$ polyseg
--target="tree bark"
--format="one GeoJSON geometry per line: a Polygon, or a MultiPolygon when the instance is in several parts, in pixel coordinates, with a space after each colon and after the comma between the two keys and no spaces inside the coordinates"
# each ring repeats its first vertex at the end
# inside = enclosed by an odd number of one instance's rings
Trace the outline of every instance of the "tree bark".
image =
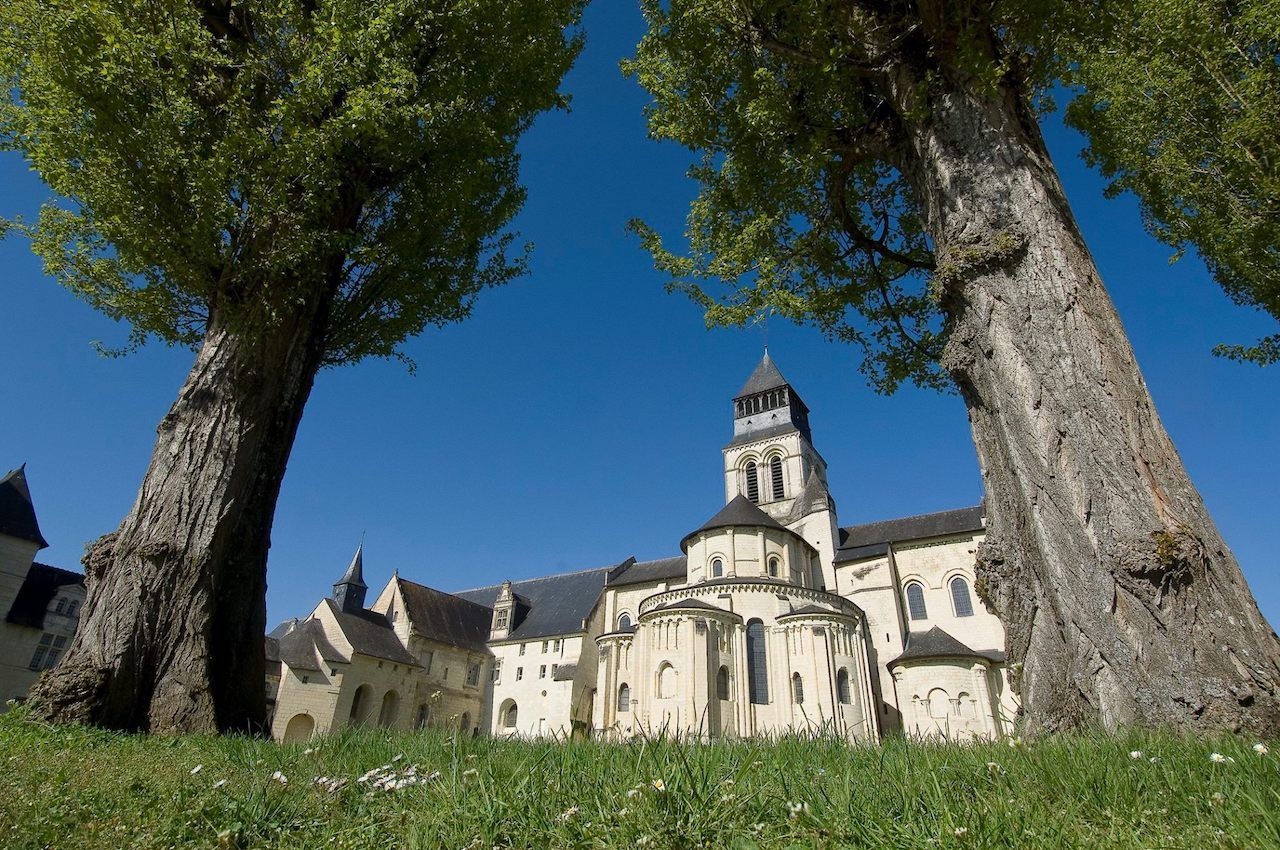
{"type": "Polygon", "coordinates": [[[906,124],[905,170],[918,195],[937,256],[935,284],[951,330],[942,365],[952,374],[965,401],[984,479],[988,524],[977,567],[977,590],[1005,623],[1008,653],[1028,732],[1086,726],[1158,725],[1280,734],[1280,643],[1264,618],[1162,425],[1120,321],[1078,229],[1035,121],[1015,83],[982,95],[953,75],[933,88],[924,107],[914,100],[925,87],[904,65],[891,89],[906,124]]]}
{"type": "Polygon", "coordinates": [[[266,725],[264,648],[266,563],[275,504],[302,412],[323,354],[330,295],[311,298],[267,333],[238,332],[213,320],[177,400],[161,422],[150,464],[134,505],[117,530],[92,543],[84,557],[88,594],[77,635],[62,662],[41,678],[30,694],[34,712],[51,720],[161,733],[263,731],[266,725]]]}

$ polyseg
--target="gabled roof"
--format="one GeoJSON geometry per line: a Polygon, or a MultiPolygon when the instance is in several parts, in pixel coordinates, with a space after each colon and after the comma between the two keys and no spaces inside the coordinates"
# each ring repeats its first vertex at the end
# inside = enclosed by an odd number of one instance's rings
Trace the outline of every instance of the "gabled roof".
{"type": "Polygon", "coordinates": [[[344,613],[331,598],[323,601],[328,607],[343,635],[354,651],[367,656],[420,667],[417,659],[402,644],[388,620],[381,614],[364,609],[357,613],[344,613]]]}
{"type": "Polygon", "coordinates": [[[619,574],[609,580],[608,586],[613,587],[662,581],[683,580],[687,577],[687,559],[684,555],[675,557],[641,562],[634,562],[628,566],[619,574]]]}
{"type": "Polygon", "coordinates": [[[569,681],[576,677],[578,667],[577,663],[571,663],[569,664],[559,664],[554,671],[552,677],[552,681],[569,681]]]}
{"type": "Polygon", "coordinates": [[[745,384],[734,398],[739,398],[783,386],[788,385],[788,381],[784,378],[771,358],[766,347],[762,358],[755,368],[745,384]]]}
{"type": "Polygon", "coordinates": [[[25,474],[25,463],[17,469],[10,471],[0,482],[0,535],[6,535],[36,543],[41,548],[46,548],[48,544],[41,534],[35,512],[25,474]]]}
{"type": "Polygon", "coordinates": [[[1005,652],[997,650],[975,651],[939,627],[935,626],[926,632],[910,632],[903,652],[886,665],[891,667],[903,661],[948,658],[980,658],[997,663],[1005,661],[1005,652]]]}
{"type": "Polygon", "coordinates": [[[907,541],[983,530],[984,507],[979,505],[971,507],[889,520],[840,528],[834,562],[840,563],[886,553],[889,544],[907,541]]]}
{"type": "Polygon", "coordinates": [[[7,613],[6,620],[12,624],[39,629],[43,627],[49,603],[53,600],[59,588],[68,585],[84,585],[84,576],[78,573],[38,563],[33,562],[7,613]]]}
{"type": "Polygon", "coordinates": [[[407,614],[415,632],[423,637],[443,643],[480,650],[486,646],[493,614],[492,609],[467,599],[396,577],[399,589],[407,609],[407,614]]]}
{"type": "MultiPolygon", "coordinates": [[[[513,582],[512,589],[528,607],[522,619],[518,619],[505,640],[522,640],[583,632],[583,621],[590,615],[600,596],[605,579],[614,567],[605,567],[513,582]]],[[[492,609],[501,586],[493,585],[454,593],[458,597],[492,609]]]]}
{"type": "Polygon", "coordinates": [[[743,495],[739,494],[722,509],[699,528],[687,534],[681,542],[682,550],[687,551],[687,541],[699,533],[715,529],[731,527],[762,527],[785,531],[790,530],[774,519],[743,495]]]}
{"type": "MultiPolygon", "coordinates": [[[[339,652],[326,638],[322,624],[312,618],[304,621],[288,621],[293,624],[289,630],[277,638],[276,659],[293,669],[313,671],[320,670],[317,655],[322,661],[347,663],[350,659],[339,652]]],[[[279,626],[273,633],[281,630],[279,626]]],[[[268,653],[268,662],[272,658],[268,653]]]]}

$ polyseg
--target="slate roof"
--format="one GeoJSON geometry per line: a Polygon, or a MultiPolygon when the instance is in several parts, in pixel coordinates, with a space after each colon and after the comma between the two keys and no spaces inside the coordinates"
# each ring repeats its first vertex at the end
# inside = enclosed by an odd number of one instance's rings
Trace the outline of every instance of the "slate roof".
{"type": "Polygon", "coordinates": [[[552,676],[552,681],[566,681],[574,679],[576,676],[578,666],[575,662],[571,664],[558,664],[552,676]]]}
{"type": "Polygon", "coordinates": [[[735,398],[739,398],[783,386],[788,384],[787,380],[783,377],[766,349],[761,360],[735,398]]]}
{"type": "Polygon", "coordinates": [[[7,621],[14,624],[38,629],[43,628],[45,615],[49,604],[53,599],[59,588],[68,585],[84,585],[84,575],[48,565],[33,562],[6,616],[7,621]]]}
{"type": "Polygon", "coordinates": [[[400,591],[407,608],[407,612],[415,632],[426,638],[448,644],[480,650],[484,648],[488,637],[493,615],[492,609],[467,599],[397,577],[400,591]]]}
{"type": "Polygon", "coordinates": [[[280,676],[282,672],[280,656],[280,641],[276,638],[268,634],[264,640],[264,647],[266,666],[266,671],[268,675],[280,676]]]}
{"type": "Polygon", "coordinates": [[[17,469],[9,472],[0,482],[0,533],[35,543],[41,548],[45,548],[49,545],[40,532],[26,477],[25,478],[25,464],[17,469]]]}
{"type": "MultiPolygon", "coordinates": [[[[594,569],[512,582],[512,590],[529,606],[523,617],[516,621],[506,640],[522,640],[575,633],[583,630],[583,620],[587,618],[598,601],[607,575],[616,567],[604,567],[594,569]]],[[[500,589],[500,584],[458,592],[455,596],[492,609],[500,589]]]]}
{"type": "Polygon", "coordinates": [[[838,615],[847,616],[840,612],[814,605],[806,605],[777,616],[779,617],[809,615],[838,615]]]}
{"type": "Polygon", "coordinates": [[[762,510],[743,495],[739,494],[715,515],[699,528],[687,534],[681,542],[682,551],[687,551],[687,541],[698,533],[721,528],[743,526],[762,527],[785,531],[789,530],[762,510]]]}
{"type": "Polygon", "coordinates": [[[289,621],[293,623],[292,629],[277,638],[277,656],[279,661],[294,669],[317,671],[321,668],[316,659],[318,655],[323,661],[340,662],[350,661],[326,640],[322,625],[314,619],[303,621],[289,621]]]}
{"type": "Polygon", "coordinates": [[[687,576],[687,557],[680,556],[642,562],[634,562],[628,566],[619,574],[609,580],[608,586],[612,587],[662,581],[679,580],[683,581],[687,576]]]}
{"type": "Polygon", "coordinates": [[[725,609],[697,599],[687,599],[685,600],[678,600],[659,607],[653,610],[684,609],[697,609],[714,611],[720,613],[727,613],[725,609]]]}
{"type": "Polygon", "coordinates": [[[344,636],[354,651],[372,657],[415,666],[420,666],[417,660],[402,644],[384,615],[364,609],[358,613],[344,613],[330,598],[323,601],[328,607],[344,636]]]}
{"type": "Polygon", "coordinates": [[[885,553],[891,543],[983,530],[984,507],[980,504],[976,506],[846,527],[839,530],[838,546],[835,555],[835,563],[846,562],[885,553]]]}
{"type": "Polygon", "coordinates": [[[926,632],[909,632],[905,650],[886,665],[891,667],[903,661],[942,658],[981,658],[997,663],[1005,661],[1005,652],[997,650],[976,651],[971,648],[940,628],[935,626],[926,632]]]}
{"type": "Polygon", "coordinates": [[[340,580],[336,585],[349,584],[353,586],[367,588],[362,576],[363,558],[362,556],[363,542],[358,547],[356,552],[346,571],[340,580]]]}

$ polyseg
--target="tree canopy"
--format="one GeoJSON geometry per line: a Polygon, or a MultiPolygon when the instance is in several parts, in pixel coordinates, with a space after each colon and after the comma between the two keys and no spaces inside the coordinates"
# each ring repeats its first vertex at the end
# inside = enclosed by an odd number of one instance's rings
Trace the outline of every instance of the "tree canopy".
{"type": "MultiPolygon", "coordinates": [[[[701,154],[690,174],[701,186],[687,219],[688,249],[673,246],[643,221],[632,223],[675,288],[703,306],[710,324],[741,324],[773,312],[864,348],[863,370],[877,389],[892,392],[903,380],[939,388],[950,383],[938,364],[948,331],[937,298],[948,267],[938,268],[932,241],[921,225],[920,203],[904,174],[907,137],[880,84],[907,50],[946,51],[946,63],[978,91],[1011,81],[1039,112],[1053,106],[1047,93],[1072,95],[1069,118],[1091,140],[1087,157],[1113,179],[1112,190],[1137,193],[1150,231],[1171,245],[1198,249],[1217,279],[1235,300],[1279,315],[1280,232],[1280,139],[1274,131],[1280,106],[1280,66],[1275,61],[1280,5],[1273,0],[1208,5],[1172,0],[1125,3],[998,2],[917,4],[763,0],[642,0],[650,30],[624,69],[654,96],[648,113],[651,136],[677,141],[701,154]]],[[[1277,355],[1275,336],[1255,347],[1225,347],[1223,352],[1265,363],[1277,355]]]]}
{"type": "Polygon", "coordinates": [[[524,199],[517,178],[516,139],[539,111],[566,105],[557,86],[582,45],[572,30],[585,0],[511,0],[501,3],[458,3],[439,0],[203,0],[157,3],[138,0],[11,0],[0,7],[0,82],[11,96],[0,103],[0,147],[20,151],[57,195],[34,220],[7,223],[30,237],[48,273],[107,315],[130,323],[132,346],[154,337],[170,344],[195,345],[211,321],[265,333],[321,276],[335,280],[337,291],[326,334],[326,364],[353,362],[367,356],[395,356],[404,337],[466,315],[477,291],[506,281],[523,269],[523,254],[504,230],[524,199]]]}

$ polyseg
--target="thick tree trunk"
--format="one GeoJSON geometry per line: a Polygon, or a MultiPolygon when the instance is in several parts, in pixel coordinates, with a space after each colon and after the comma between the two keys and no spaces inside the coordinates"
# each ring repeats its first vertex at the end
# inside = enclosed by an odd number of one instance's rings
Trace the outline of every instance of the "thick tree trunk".
{"type": "MultiPolygon", "coordinates": [[[[1135,724],[1280,733],[1280,641],[1260,613],[1234,557],[1219,534],[1162,425],[1117,315],[1071,213],[1033,116],[1013,89],[980,97],[954,84],[915,113],[906,168],[921,200],[938,261],[936,284],[952,329],[944,359],[965,400],[984,478],[988,512],[987,540],[979,552],[978,589],[1007,627],[1007,646],[1029,731],[1052,730],[1099,722],[1107,728],[1135,724]]],[[[923,90],[904,75],[897,89],[901,105],[923,90]]]]}
{"type": "Polygon", "coordinates": [[[302,412],[322,357],[328,298],[316,298],[267,334],[240,334],[213,322],[174,406],[160,423],[154,452],[135,504],[118,529],[93,543],[85,557],[88,596],[77,635],[63,661],[37,683],[30,698],[36,712],[49,719],[163,733],[263,730],[266,721],[264,659],[266,562],[275,503],[302,412]]]}

